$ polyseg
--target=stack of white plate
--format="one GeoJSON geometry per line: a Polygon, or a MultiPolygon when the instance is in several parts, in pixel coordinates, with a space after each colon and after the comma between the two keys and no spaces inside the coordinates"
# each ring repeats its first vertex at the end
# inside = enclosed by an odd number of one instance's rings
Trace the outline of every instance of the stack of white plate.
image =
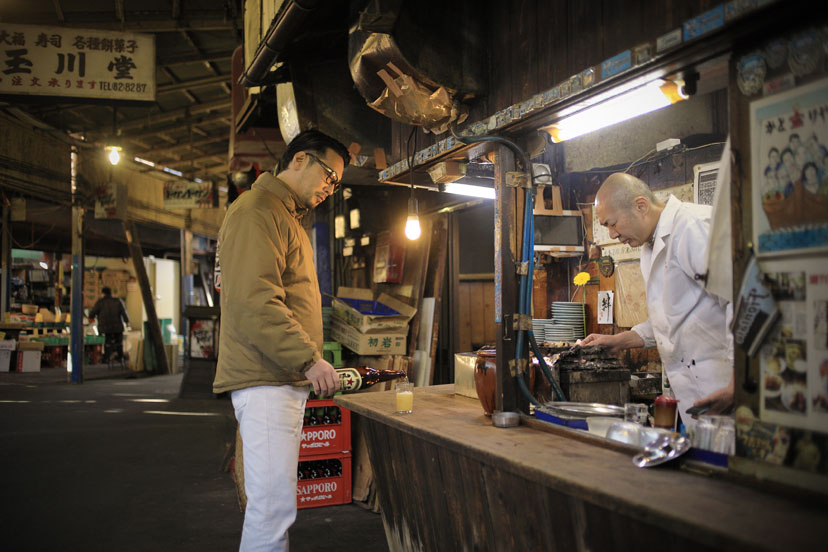
{"type": "MultiPolygon", "coordinates": [[[[585,338],[584,317],[584,307],[582,303],[578,302],[553,302],[551,309],[552,319],[554,323],[554,327],[558,329],[558,334],[562,335],[566,334],[568,329],[570,337],[561,340],[576,340],[585,338]]],[[[549,327],[547,327],[547,333],[549,333],[549,327]]]]}
{"type": "Polygon", "coordinates": [[[532,321],[533,333],[535,337],[537,343],[541,343],[547,341],[546,332],[547,323],[551,322],[547,319],[533,319],[532,321]]]}
{"type": "Polygon", "coordinates": [[[547,325],[546,331],[547,341],[555,342],[562,341],[574,341],[574,333],[572,328],[566,325],[559,324],[552,320],[547,325]]]}

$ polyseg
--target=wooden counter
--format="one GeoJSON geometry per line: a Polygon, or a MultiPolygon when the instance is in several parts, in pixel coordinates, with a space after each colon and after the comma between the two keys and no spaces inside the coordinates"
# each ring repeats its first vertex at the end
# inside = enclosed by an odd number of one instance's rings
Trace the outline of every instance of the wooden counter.
{"type": "Polygon", "coordinates": [[[477,400],[453,395],[453,385],[415,389],[414,412],[409,415],[394,415],[394,392],[368,393],[338,396],[334,401],[358,416],[365,435],[391,550],[455,551],[598,550],[676,550],[733,549],[808,550],[823,549],[828,538],[828,508],[803,499],[775,495],[718,478],[686,472],[669,465],[648,469],[634,468],[630,454],[607,449],[563,435],[549,433],[525,426],[503,429],[492,426],[477,400]]]}

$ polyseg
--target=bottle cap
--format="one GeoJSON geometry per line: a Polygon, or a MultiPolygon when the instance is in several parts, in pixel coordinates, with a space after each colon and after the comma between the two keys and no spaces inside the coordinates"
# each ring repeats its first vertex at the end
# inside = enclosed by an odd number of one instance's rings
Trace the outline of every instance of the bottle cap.
{"type": "Polygon", "coordinates": [[[672,397],[665,395],[659,395],[655,400],[655,405],[676,405],[678,402],[678,400],[672,397]]]}

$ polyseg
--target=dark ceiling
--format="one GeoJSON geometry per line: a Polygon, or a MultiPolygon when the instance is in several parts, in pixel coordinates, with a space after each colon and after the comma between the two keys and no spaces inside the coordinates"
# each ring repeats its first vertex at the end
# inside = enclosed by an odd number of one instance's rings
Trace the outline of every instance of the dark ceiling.
{"type": "Polygon", "coordinates": [[[231,57],[235,48],[243,43],[242,0],[143,0],[139,2],[122,0],[3,0],[0,10],[0,22],[114,30],[154,34],[156,47],[156,101],[136,104],[86,103],[67,98],[57,101],[6,97],[0,104],[18,116],[22,112],[58,130],[80,133],[90,142],[102,144],[111,138],[115,128],[126,153],[184,172],[185,176],[224,181],[228,165],[228,144],[231,126],[231,57]]]}

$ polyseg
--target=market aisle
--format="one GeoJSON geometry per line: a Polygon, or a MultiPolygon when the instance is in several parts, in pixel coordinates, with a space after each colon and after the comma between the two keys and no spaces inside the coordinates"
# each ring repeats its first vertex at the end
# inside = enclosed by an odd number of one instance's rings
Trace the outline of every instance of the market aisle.
{"type": "MultiPolygon", "coordinates": [[[[6,550],[91,550],[120,551],[157,550],[182,552],[237,550],[242,522],[232,481],[220,468],[235,429],[229,400],[178,400],[181,375],[136,379],[111,379],[88,381],[82,385],[11,383],[5,377],[0,384],[0,484],[3,496],[0,518],[10,531],[4,531],[1,547],[6,550]]],[[[292,535],[292,550],[387,550],[380,516],[353,505],[301,512],[292,535]]]]}

